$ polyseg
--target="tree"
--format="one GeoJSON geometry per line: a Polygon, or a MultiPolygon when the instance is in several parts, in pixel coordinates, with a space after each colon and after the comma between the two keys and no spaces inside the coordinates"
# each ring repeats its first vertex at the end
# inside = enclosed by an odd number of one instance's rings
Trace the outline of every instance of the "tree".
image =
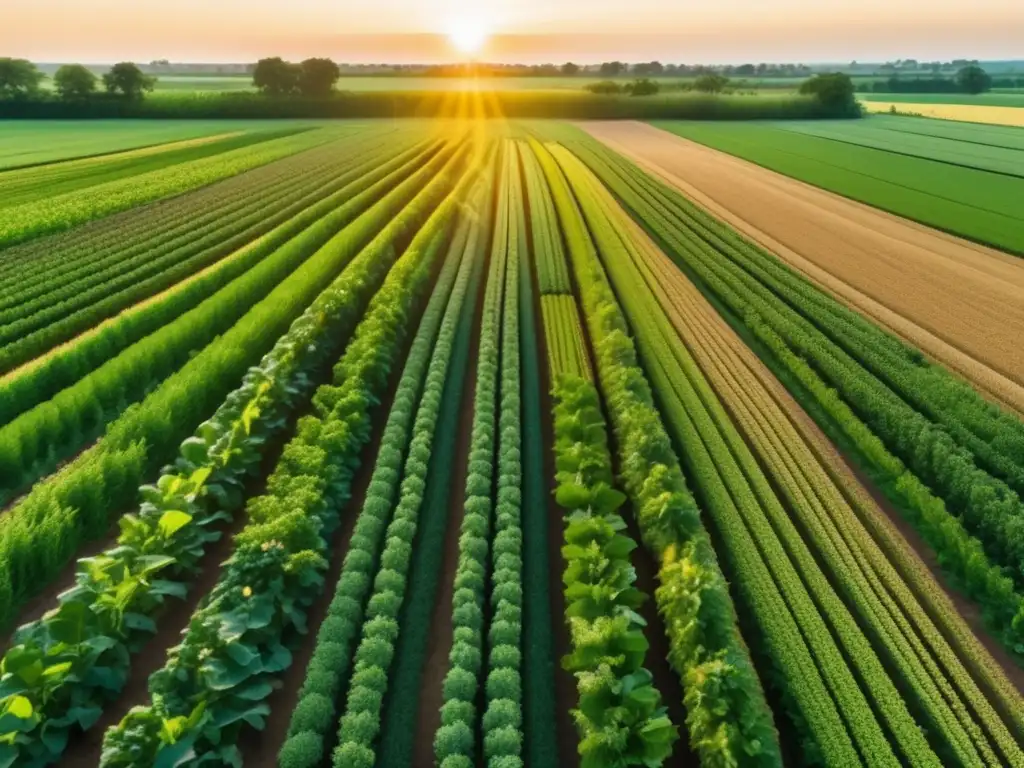
{"type": "Polygon", "coordinates": [[[122,62],[114,65],[108,73],[104,74],[102,78],[107,91],[112,94],[119,94],[126,99],[139,100],[143,97],[143,93],[152,91],[155,86],[156,78],[145,75],[137,65],[131,62],[122,62]]]}
{"type": "Polygon", "coordinates": [[[30,61],[22,59],[0,58],[0,98],[16,98],[34,95],[38,91],[40,82],[45,78],[30,61]]]}
{"type": "Polygon", "coordinates": [[[87,68],[78,64],[61,65],[54,75],[54,84],[60,99],[67,101],[84,100],[93,94],[97,87],[97,77],[87,68]]]}
{"type": "Polygon", "coordinates": [[[270,96],[283,96],[294,92],[298,86],[300,70],[296,66],[285,61],[279,57],[260,59],[253,70],[253,82],[256,88],[270,96]]]}
{"type": "Polygon", "coordinates": [[[703,74],[694,81],[693,88],[698,91],[706,93],[715,94],[720,93],[729,84],[729,79],[723,75],[715,74],[703,74]]]}
{"type": "Polygon", "coordinates": [[[664,65],[657,61],[652,61],[652,62],[636,64],[633,68],[633,72],[638,75],[644,76],[655,75],[661,75],[664,71],[664,65]]]}
{"type": "Polygon", "coordinates": [[[602,63],[600,70],[600,75],[608,77],[614,77],[619,75],[628,70],[627,65],[622,62],[616,61],[602,63]]]}
{"type": "Polygon", "coordinates": [[[567,62],[562,66],[561,71],[563,75],[569,76],[573,76],[577,75],[580,71],[580,66],[572,62],[567,62]]]}
{"type": "Polygon", "coordinates": [[[972,95],[976,95],[989,90],[992,85],[992,78],[985,70],[976,65],[969,65],[959,70],[956,76],[956,81],[959,88],[964,92],[972,95]]]}
{"type": "Polygon", "coordinates": [[[338,65],[330,59],[324,58],[310,58],[300,63],[298,73],[297,88],[302,95],[311,98],[328,98],[341,74],[338,65]]]}
{"type": "Polygon", "coordinates": [[[827,73],[813,76],[802,84],[799,93],[816,97],[820,103],[832,111],[852,113],[856,111],[855,87],[852,80],[848,75],[841,73],[827,73]]]}
{"type": "Polygon", "coordinates": [[[755,65],[751,64],[744,64],[737,67],[734,73],[739,76],[752,76],[756,73],[756,69],[755,65]]]}

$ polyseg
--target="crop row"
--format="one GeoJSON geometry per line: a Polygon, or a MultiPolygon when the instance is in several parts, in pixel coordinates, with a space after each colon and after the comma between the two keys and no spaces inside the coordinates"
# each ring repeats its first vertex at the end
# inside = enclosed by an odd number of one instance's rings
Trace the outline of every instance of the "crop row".
{"type": "MultiPolygon", "coordinates": [[[[519,311],[522,423],[522,488],[523,568],[523,643],[522,648],[524,679],[523,699],[524,761],[527,765],[556,765],[559,759],[557,739],[558,707],[555,690],[556,660],[550,577],[552,565],[549,550],[552,508],[548,491],[550,483],[545,467],[544,406],[541,399],[542,361],[539,350],[543,333],[535,299],[534,273],[535,261],[522,252],[519,256],[519,311]]],[[[535,160],[528,146],[519,141],[519,157],[527,195],[524,211],[527,223],[533,223],[533,214],[540,202],[530,190],[531,178],[525,171],[526,166],[535,160]]],[[[531,238],[521,235],[524,249],[528,240],[534,254],[544,246],[533,227],[528,227],[531,238]]]]}
{"type": "MultiPolygon", "coordinates": [[[[822,613],[842,641],[874,700],[883,702],[875,707],[893,724],[906,719],[890,699],[902,695],[909,713],[929,732],[942,735],[931,740],[945,761],[967,764],[1018,763],[1024,758],[1002,721],[867,533],[829,478],[791,429],[788,419],[738,362],[722,363],[723,340],[708,341],[704,331],[691,325],[702,300],[681,290],[687,281],[653,245],[644,253],[630,246],[644,238],[626,238],[623,251],[633,259],[634,275],[628,279],[621,268],[629,259],[616,261],[616,285],[625,291],[625,280],[632,280],[631,294],[643,297],[645,290],[655,295],[637,299],[628,313],[644,310],[664,365],[684,376],[671,375],[678,392],[683,377],[690,382],[700,401],[741,467],[772,529],[778,535],[822,613]],[[870,641],[870,648],[861,640],[832,594],[832,585],[870,641]],[[898,693],[887,686],[886,675],[903,682],[898,693]],[[886,669],[865,657],[875,653],[886,669]],[[767,474],[760,472],[753,453],[767,474]]],[[[916,754],[915,763],[925,763],[928,753],[919,741],[916,754]]],[[[902,732],[917,740],[916,727],[907,722],[902,732]]],[[[741,344],[737,345],[749,358],[754,356],[741,344]]]]}
{"type": "Polygon", "coordinates": [[[523,765],[522,755],[524,747],[523,716],[524,687],[533,683],[523,677],[523,568],[522,492],[523,480],[522,455],[522,413],[519,293],[521,261],[529,258],[528,241],[518,143],[508,142],[507,147],[508,225],[503,295],[499,320],[501,332],[496,468],[494,523],[488,596],[489,608],[486,662],[485,708],[482,718],[483,754],[491,768],[510,768],[523,765]]]}
{"type": "Polygon", "coordinates": [[[30,493],[0,519],[0,624],[11,622],[19,605],[50,582],[83,542],[103,536],[112,518],[133,504],[135,487],[176,453],[177,446],[201,420],[208,417],[245,374],[347,262],[380,232],[382,223],[395,218],[434,173],[434,165],[422,169],[336,235],[330,221],[319,221],[284,247],[292,253],[310,253],[327,238],[326,245],[223,335],[206,347],[139,404],[111,423],[100,441],[51,478],[35,486],[30,493]]]}
{"type": "Polygon", "coordinates": [[[245,479],[259,468],[267,442],[287,426],[290,416],[307,394],[319,368],[337,355],[358,319],[359,304],[351,300],[359,275],[347,270],[320,294],[209,420],[183,443],[177,463],[153,485],[141,488],[143,502],[138,512],[120,519],[121,532],[114,546],[102,554],[80,560],[74,588],[61,594],[58,606],[40,619],[18,629],[2,662],[5,699],[0,699],[0,708],[11,709],[16,701],[31,706],[31,718],[16,718],[8,729],[0,729],[0,743],[11,742],[9,756],[53,760],[65,749],[69,730],[91,727],[105,703],[118,694],[128,676],[131,657],[156,630],[156,622],[168,597],[182,598],[208,544],[220,536],[215,526],[235,513],[242,504],[245,479]]]}
{"type": "MultiPolygon", "coordinates": [[[[203,304],[215,302],[214,296],[228,286],[244,282],[243,276],[260,268],[291,240],[320,221],[329,219],[342,223],[383,195],[387,189],[381,184],[390,178],[397,179],[414,169],[409,157],[403,155],[383,164],[379,173],[369,173],[362,179],[355,177],[337,193],[305,209],[293,211],[291,217],[254,242],[222,260],[214,267],[176,285],[165,293],[104,322],[52,354],[47,354],[0,379],[0,424],[6,423],[85,378],[101,366],[134,346],[138,348],[146,337],[156,333],[203,304]]],[[[0,351],[0,357],[10,350],[12,355],[29,351],[24,347],[33,340],[31,336],[0,351]]],[[[60,329],[55,325],[35,337],[40,340],[52,330],[56,335],[44,343],[59,341],[60,329]]],[[[321,237],[321,243],[332,233],[325,229],[321,237]]]]}
{"type": "MultiPolygon", "coordinates": [[[[268,253],[304,224],[316,221],[309,214],[315,210],[324,214],[332,209],[325,204],[324,197],[336,207],[347,200],[340,193],[354,184],[362,185],[361,174],[352,170],[339,176],[337,171],[320,185],[303,186],[300,178],[288,195],[251,190],[243,195],[252,207],[241,217],[229,212],[206,232],[197,230],[178,248],[164,253],[159,249],[141,252],[129,259],[119,258],[116,248],[113,266],[102,270],[87,260],[83,267],[88,276],[66,285],[64,276],[53,276],[50,282],[59,286],[56,291],[24,304],[18,304],[5,312],[12,321],[0,327],[0,370],[6,370],[23,363],[126,309],[229,257],[268,253]]],[[[401,155],[394,162],[385,163],[392,171],[400,160],[408,158],[401,155]]],[[[351,157],[343,158],[339,162],[351,162],[351,157]]]]}
{"type": "Polygon", "coordinates": [[[575,300],[571,295],[550,294],[541,296],[540,301],[550,369],[555,373],[571,373],[582,378],[591,378],[590,368],[577,306],[575,300]]]}
{"type": "Polygon", "coordinates": [[[45,234],[58,231],[156,199],[183,192],[273,161],[328,141],[333,137],[330,129],[318,129],[235,150],[219,155],[125,179],[6,209],[0,229],[0,249],[45,234]]]}
{"type": "MultiPolygon", "coordinates": [[[[441,466],[450,467],[451,455],[443,446],[455,444],[445,439],[442,426],[446,415],[452,415],[452,393],[462,399],[461,372],[455,365],[465,362],[469,327],[475,310],[482,260],[487,234],[486,220],[491,206],[489,172],[485,174],[473,208],[485,216],[467,228],[457,290],[446,309],[441,332],[430,360],[423,392],[415,412],[415,420],[396,504],[394,486],[388,491],[388,502],[365,510],[366,526],[387,527],[382,553],[378,534],[366,555],[379,554],[379,559],[363,564],[367,582],[354,597],[364,615],[350,683],[338,727],[338,745],[333,755],[333,764],[341,768],[372,766],[382,759],[377,741],[382,730],[386,695],[393,699],[416,699],[416,689],[403,686],[396,651],[400,636],[423,628],[408,623],[408,612],[415,605],[411,591],[423,574],[413,569],[413,543],[434,548],[426,538],[428,521],[442,511],[434,506],[432,488],[448,480],[439,476],[435,458],[442,458],[441,466]],[[377,570],[367,602],[369,582],[375,562],[377,570]]],[[[346,622],[342,637],[348,651],[358,625],[358,615],[346,622]]],[[[354,571],[358,563],[355,554],[348,570],[354,571]]],[[[434,551],[431,559],[436,561],[441,553],[434,551]]],[[[346,672],[344,668],[335,672],[339,677],[346,672]]],[[[336,663],[348,664],[348,657],[336,663]]]]}
{"type": "Polygon", "coordinates": [[[155,251],[171,240],[176,240],[176,245],[186,244],[182,236],[190,232],[203,233],[227,213],[243,209],[245,195],[263,187],[273,187],[293,180],[298,171],[322,164],[337,174],[330,159],[340,146],[361,143],[367,138],[363,130],[339,131],[336,140],[213,183],[182,195],[109,216],[66,231],[0,251],[0,288],[6,294],[21,283],[45,292],[49,280],[67,272],[78,274],[86,264],[94,262],[107,266],[111,257],[136,255],[145,250],[155,251]]]}
{"type": "Polygon", "coordinates": [[[360,452],[370,439],[372,407],[384,397],[391,371],[403,354],[407,329],[415,318],[454,219],[456,206],[440,204],[458,192],[464,157],[461,151],[430,181],[421,194],[396,216],[349,268],[348,301],[352,318],[362,315],[353,340],[334,369],[334,384],[322,386],[313,398],[314,413],[300,421],[298,432],[286,447],[268,482],[267,494],[248,501],[246,525],[235,538],[235,547],[208,599],[194,615],[180,645],[169,653],[167,664],[150,678],[151,705],[134,709],[121,724],[107,732],[102,766],[154,764],[189,751],[197,758],[235,764],[239,758],[238,733],[247,726],[263,727],[274,676],[292,664],[289,645],[305,628],[308,609],[323,586],[328,547],[360,461],[360,452]],[[170,745],[162,735],[167,722],[182,717],[191,718],[170,745]],[[417,231],[407,251],[398,258],[395,243],[401,233],[417,231]]]}
{"type": "Polygon", "coordinates": [[[533,256],[539,290],[542,297],[548,294],[569,294],[572,290],[567,262],[564,257],[564,250],[558,228],[557,217],[550,191],[539,171],[535,157],[529,152],[523,152],[522,157],[527,194],[530,202],[530,223],[533,246],[533,256]]]}
{"type": "MultiPolygon", "coordinates": [[[[287,219],[297,211],[284,212],[308,198],[310,202],[296,209],[301,210],[337,188],[340,175],[346,184],[355,178],[352,160],[367,150],[363,142],[351,140],[331,142],[338,154],[327,167],[309,166],[310,173],[303,178],[295,167],[290,176],[234,196],[219,208],[217,220],[201,221],[210,211],[190,217],[189,238],[180,237],[164,245],[149,234],[158,247],[139,249],[137,243],[115,242],[106,249],[78,258],[61,249],[68,257],[60,271],[55,271],[44,262],[37,273],[22,271],[17,280],[0,290],[0,327],[5,333],[0,338],[7,342],[8,326],[16,325],[20,332],[27,333],[44,324],[58,320],[89,303],[94,298],[116,293],[131,285],[181,265],[202,266],[248,242],[239,238],[247,235],[250,240],[287,219]],[[95,290],[104,286],[108,288],[105,294],[95,290]]],[[[306,160],[306,152],[298,156],[306,160]]]]}
{"type": "Polygon", "coordinates": [[[773,493],[718,401],[707,390],[707,385],[675,356],[685,354],[678,343],[667,341],[645,306],[649,299],[631,276],[624,259],[611,257],[629,245],[602,207],[594,179],[576,158],[560,147],[553,150],[570,179],[592,231],[602,260],[634,331],[640,353],[679,444],[687,447],[682,456],[701,492],[723,542],[732,577],[778,672],[786,698],[794,702],[793,719],[806,724],[805,736],[830,761],[866,761],[870,764],[898,765],[897,751],[916,764],[939,764],[870,645],[810,557],[791,524],[777,531],[772,525],[778,506],[773,493]],[[872,700],[882,708],[878,714],[872,710],[872,700]]]}
{"type": "MultiPolygon", "coordinates": [[[[962,623],[954,611],[940,613],[937,627],[874,540],[821,462],[817,460],[765,386],[756,378],[756,356],[736,337],[732,337],[735,354],[729,354],[729,339],[706,325],[714,311],[664,254],[656,253],[660,267],[647,271],[646,280],[653,293],[664,292],[663,306],[672,307],[668,314],[678,333],[694,341],[689,346],[762,464],[769,469],[790,517],[798,524],[840,593],[863,625],[891,675],[903,678],[902,692],[918,719],[950,743],[950,759],[964,763],[989,762],[1021,763],[1024,757],[1002,721],[938,628],[962,623]]],[[[642,270],[653,265],[640,263],[642,270]]]]}
{"type": "Polygon", "coordinates": [[[618,510],[627,498],[614,488],[611,459],[598,392],[593,383],[572,372],[559,374],[553,389],[557,502],[564,510],[563,580],[572,651],[562,665],[577,678],[578,704],[573,714],[580,735],[579,752],[583,766],[662,765],[671,754],[678,732],[668,717],[651,674],[643,665],[649,645],[643,631],[644,623],[636,611],[649,597],[635,587],[636,574],[629,555],[638,546],[624,531],[627,525],[618,510]]]}
{"type": "Polygon", "coordinates": [[[349,673],[355,640],[365,621],[374,622],[379,631],[392,624],[376,615],[367,620],[367,602],[382,559],[382,553],[401,488],[405,493],[417,486],[414,479],[403,485],[403,480],[424,474],[432,436],[428,412],[435,416],[451,356],[458,320],[475,268],[468,220],[462,220],[406,361],[387,422],[365,500],[355,522],[353,534],[327,614],[317,634],[315,647],[279,759],[282,768],[314,768],[322,763],[339,719],[338,711],[349,673]],[[409,461],[411,470],[403,476],[403,466],[409,461]]]}
{"type": "Polygon", "coordinates": [[[677,195],[608,156],[594,152],[589,161],[606,182],[665,241],[675,259],[693,272],[771,354],[783,374],[791,379],[797,397],[809,402],[824,430],[838,432],[849,441],[937,553],[944,568],[985,608],[986,617],[1012,650],[1024,639],[1024,603],[1013,579],[1020,583],[1020,564],[1024,559],[1024,508],[1018,495],[999,479],[981,470],[977,457],[953,436],[968,429],[1011,462],[1019,452],[1018,425],[941,368],[929,365],[910,350],[880,358],[906,378],[897,394],[829,338],[848,332],[851,344],[859,344],[857,356],[876,360],[899,344],[880,329],[844,322],[845,310],[766,254],[733,236],[730,245],[677,195]],[[908,404],[927,396],[933,413],[946,412],[936,423],[908,404]],[[910,374],[914,367],[929,371],[928,376],[910,374]],[[918,395],[905,394],[916,386],[918,395]]]}
{"type": "MultiPolygon", "coordinates": [[[[13,493],[48,472],[55,463],[72,454],[102,431],[105,425],[188,360],[192,351],[205,346],[237,322],[253,306],[306,262],[313,247],[343,228],[418,168],[416,160],[380,179],[372,175],[350,186],[351,199],[316,223],[322,233],[314,243],[308,236],[285,244],[252,269],[208,299],[118,355],[55,396],[19,416],[0,430],[0,493],[13,493]]],[[[393,205],[412,196],[419,182],[415,177],[400,187],[393,205]]],[[[428,174],[444,163],[444,155],[438,155],[420,174],[428,174]]],[[[343,252],[339,268],[354,254],[354,250],[343,252]]],[[[329,271],[320,280],[327,281],[333,276],[329,271]]]]}
{"type": "Polygon", "coordinates": [[[566,179],[548,148],[535,141],[530,141],[554,197],[593,347],[600,386],[608,407],[621,461],[622,482],[635,511],[644,543],[660,563],[656,603],[664,619],[670,645],[669,660],[682,681],[691,748],[712,764],[781,765],[781,754],[772,716],[746,647],[740,635],[731,597],[699,510],[686,484],[671,442],[655,406],[652,391],[640,367],[628,327],[603,271],[585,222],[566,179]]]}
{"type": "MultiPolygon", "coordinates": [[[[453,639],[442,690],[441,724],[434,737],[434,751],[437,763],[448,768],[474,763],[480,745],[477,726],[480,715],[477,705],[489,662],[486,646],[488,561],[494,539],[495,465],[499,459],[498,412],[501,401],[500,377],[501,371],[503,304],[512,232],[516,225],[511,212],[513,198],[511,153],[507,142],[499,155],[497,207],[479,335],[479,347],[473,403],[473,418],[457,562],[454,576],[455,590],[452,602],[453,639]]],[[[518,613],[515,628],[508,627],[509,633],[516,635],[516,650],[518,654],[518,613]]],[[[516,674],[514,684],[518,692],[520,680],[516,674]]]]}
{"type": "Polygon", "coordinates": [[[72,164],[59,164],[5,173],[5,198],[0,204],[0,209],[11,207],[142,174],[221,154],[225,152],[296,134],[309,129],[298,127],[280,129],[229,133],[136,152],[130,157],[94,159],[88,167],[67,167],[72,164]]]}

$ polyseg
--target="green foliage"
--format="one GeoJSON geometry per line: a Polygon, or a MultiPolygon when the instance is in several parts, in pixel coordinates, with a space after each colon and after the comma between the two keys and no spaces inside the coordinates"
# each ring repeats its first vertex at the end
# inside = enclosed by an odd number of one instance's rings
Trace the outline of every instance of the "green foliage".
{"type": "Polygon", "coordinates": [[[253,83],[256,88],[266,95],[278,97],[290,94],[296,89],[300,73],[296,66],[285,61],[279,57],[260,59],[256,64],[253,71],[253,83]]]}
{"type": "Polygon", "coordinates": [[[803,83],[800,88],[800,94],[814,96],[825,106],[838,112],[856,113],[858,110],[853,82],[848,75],[841,73],[832,73],[830,74],[818,74],[803,83]]]}
{"type": "Polygon", "coordinates": [[[714,73],[702,74],[694,80],[693,89],[699,92],[711,94],[716,94],[721,93],[725,89],[729,82],[728,77],[714,73]]]}
{"type": "Polygon", "coordinates": [[[53,78],[55,88],[60,98],[67,101],[83,100],[93,95],[97,86],[97,78],[89,69],[79,64],[66,64],[58,68],[53,78]]]}
{"type": "Polygon", "coordinates": [[[959,70],[956,75],[955,79],[958,87],[964,92],[973,95],[981,94],[991,89],[992,85],[992,77],[982,67],[975,65],[970,65],[959,70]]]}
{"type": "Polygon", "coordinates": [[[45,77],[29,60],[0,57],[0,99],[10,99],[30,97],[38,93],[40,83],[45,77]]]}
{"type": "MultiPolygon", "coordinates": [[[[358,465],[360,450],[370,438],[370,403],[384,392],[390,370],[403,347],[403,333],[413,301],[403,297],[413,284],[422,286],[430,265],[423,257],[447,222],[445,217],[430,221],[395,264],[395,242],[404,242],[427,220],[441,198],[447,195],[460,162],[445,152],[421,172],[420,179],[431,179],[379,233],[340,277],[329,309],[355,323],[362,315],[354,338],[334,370],[335,385],[322,387],[314,398],[314,412],[287,448],[268,485],[268,494],[248,502],[248,524],[236,537],[235,548],[210,596],[194,616],[181,645],[171,651],[167,665],[151,677],[152,706],[138,709],[107,735],[103,766],[131,765],[140,753],[148,760],[159,759],[167,748],[149,738],[133,754],[117,748],[124,735],[151,720],[202,705],[206,715],[195,727],[195,752],[229,762],[238,760],[237,738],[223,736],[249,726],[261,728],[269,710],[265,700],[273,688],[271,681],[293,661],[285,643],[295,634],[305,631],[306,611],[322,586],[328,540],[358,465]],[[386,286],[370,301],[381,282],[386,286]]],[[[364,680],[373,681],[373,667],[365,668],[364,680]]]]}
{"type": "Polygon", "coordinates": [[[625,86],[624,90],[631,96],[636,97],[652,96],[660,93],[660,87],[657,81],[652,80],[648,78],[639,78],[625,86]]]}
{"type": "Polygon", "coordinates": [[[110,94],[119,96],[127,100],[137,101],[142,99],[145,92],[150,92],[155,88],[156,78],[144,74],[136,64],[129,62],[116,63],[102,78],[105,89],[110,94]]]}
{"type": "Polygon", "coordinates": [[[606,80],[588,85],[586,88],[589,92],[598,95],[614,95],[621,94],[624,90],[623,86],[619,83],[613,80],[606,80]]]}
{"type": "Polygon", "coordinates": [[[530,142],[551,187],[582,299],[582,305],[596,357],[597,371],[622,461],[622,481],[635,509],[645,545],[661,560],[657,601],[666,624],[671,645],[670,660],[684,683],[691,745],[709,762],[774,766],[782,763],[772,717],[746,648],[736,626],[736,616],[724,578],[658,411],[654,408],[653,395],[639,364],[624,317],[599,262],[585,223],[566,180],[550,152],[538,142],[530,142]],[[701,673],[713,662],[718,672],[714,676],[701,673]],[[693,572],[702,576],[694,582],[685,577],[693,572]]]}
{"type": "Polygon", "coordinates": [[[564,574],[566,610],[573,650],[563,661],[563,666],[577,677],[579,703],[573,714],[580,732],[579,752],[583,766],[661,765],[670,756],[677,733],[660,704],[660,696],[643,664],[648,644],[643,634],[644,622],[636,611],[647,597],[633,586],[635,576],[629,554],[637,545],[621,532],[627,526],[618,511],[626,497],[613,489],[611,460],[598,393],[593,384],[569,373],[559,377],[554,387],[555,455],[558,486],[555,499],[565,510],[564,574]]]}

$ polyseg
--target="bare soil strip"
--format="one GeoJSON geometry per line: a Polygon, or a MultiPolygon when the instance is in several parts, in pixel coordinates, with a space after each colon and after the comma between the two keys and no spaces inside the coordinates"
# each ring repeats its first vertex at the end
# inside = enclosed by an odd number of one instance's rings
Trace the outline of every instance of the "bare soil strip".
{"type": "Polygon", "coordinates": [[[883,325],[975,384],[992,398],[1024,413],[1024,276],[1024,260],[959,239],[800,182],[638,122],[582,123],[580,127],[676,188],[706,210],[773,253],[852,308],[883,325]]]}

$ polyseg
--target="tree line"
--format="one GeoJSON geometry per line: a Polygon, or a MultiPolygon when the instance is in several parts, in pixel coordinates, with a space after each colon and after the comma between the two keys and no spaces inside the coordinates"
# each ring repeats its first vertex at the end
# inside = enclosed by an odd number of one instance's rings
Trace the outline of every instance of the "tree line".
{"type": "MultiPolygon", "coordinates": [[[[121,62],[112,66],[109,71],[99,77],[91,70],[80,64],[65,64],[58,68],[53,77],[55,93],[59,99],[70,102],[83,101],[97,95],[101,83],[107,95],[132,100],[140,100],[144,93],[152,91],[157,79],[145,74],[132,62],[121,62]]],[[[47,77],[29,60],[0,57],[0,99],[17,100],[39,99],[45,95],[42,83],[47,77]]]]}

